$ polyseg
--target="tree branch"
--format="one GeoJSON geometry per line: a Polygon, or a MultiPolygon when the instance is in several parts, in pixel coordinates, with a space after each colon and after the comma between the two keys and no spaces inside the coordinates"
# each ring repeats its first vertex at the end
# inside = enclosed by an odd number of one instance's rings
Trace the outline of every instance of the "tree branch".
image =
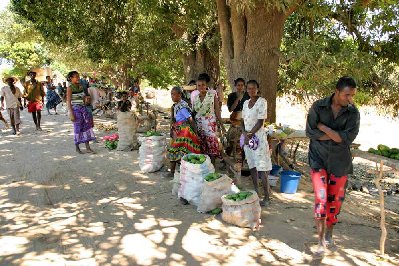
{"type": "Polygon", "coordinates": [[[217,3],[218,21],[218,22],[220,26],[220,32],[222,39],[222,45],[224,50],[225,56],[229,58],[233,58],[234,57],[233,42],[232,30],[230,20],[230,9],[227,4],[225,0],[217,0],[216,3],[217,3]]]}
{"type": "Polygon", "coordinates": [[[342,23],[342,24],[350,34],[353,34],[356,38],[358,42],[360,51],[367,52],[372,51],[371,45],[369,44],[367,40],[365,40],[356,26],[358,25],[357,20],[356,22],[353,14],[354,10],[352,6],[349,10],[342,10],[342,12],[337,12],[333,13],[331,17],[342,23]]]}
{"type": "Polygon", "coordinates": [[[305,0],[296,0],[298,1],[294,1],[294,3],[289,7],[288,8],[285,13],[285,17],[288,17],[297,10],[297,8],[303,4],[305,0]]]}
{"type": "Polygon", "coordinates": [[[358,6],[360,6],[364,8],[368,6],[372,1],[373,0],[360,0],[355,4],[358,6]]]}

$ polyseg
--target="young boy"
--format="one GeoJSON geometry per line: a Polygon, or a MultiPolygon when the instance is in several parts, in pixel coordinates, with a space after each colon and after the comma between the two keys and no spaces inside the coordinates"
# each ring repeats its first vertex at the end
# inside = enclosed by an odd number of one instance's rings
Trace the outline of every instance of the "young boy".
{"type": "Polygon", "coordinates": [[[128,112],[130,111],[132,107],[132,103],[128,100],[128,93],[127,91],[123,91],[121,94],[122,96],[120,101],[118,101],[118,107],[117,109],[122,112],[128,112]]]}

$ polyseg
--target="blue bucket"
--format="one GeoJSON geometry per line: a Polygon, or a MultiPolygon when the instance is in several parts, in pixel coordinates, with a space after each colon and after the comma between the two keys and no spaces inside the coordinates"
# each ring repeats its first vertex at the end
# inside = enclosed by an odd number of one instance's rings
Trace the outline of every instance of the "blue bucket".
{"type": "Polygon", "coordinates": [[[280,186],[280,192],[290,194],[295,194],[297,190],[301,176],[301,173],[294,171],[282,171],[281,173],[280,186]]]}
{"type": "Polygon", "coordinates": [[[270,171],[270,175],[277,176],[279,176],[281,172],[284,169],[281,166],[273,164],[272,166],[272,170],[270,171]]]}

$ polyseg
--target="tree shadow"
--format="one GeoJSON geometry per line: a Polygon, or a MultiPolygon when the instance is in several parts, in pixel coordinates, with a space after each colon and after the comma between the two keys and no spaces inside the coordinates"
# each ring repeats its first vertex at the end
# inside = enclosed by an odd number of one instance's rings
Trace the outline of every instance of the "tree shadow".
{"type": "MultiPolygon", "coordinates": [[[[176,197],[171,195],[172,184],[158,173],[142,174],[138,168],[137,152],[123,152],[109,151],[99,145],[95,145],[98,155],[79,155],[74,152],[71,124],[61,119],[43,127],[54,128],[49,132],[22,136],[16,141],[1,144],[0,155],[2,170],[0,177],[0,265],[21,265],[26,264],[55,265],[56,263],[90,265],[225,265],[231,264],[250,265],[309,265],[313,260],[305,252],[304,243],[316,240],[313,225],[312,196],[307,177],[303,179],[300,192],[292,196],[281,194],[275,188],[271,207],[262,209],[262,227],[256,232],[224,223],[219,217],[197,213],[193,205],[181,206],[176,197]]],[[[340,246],[355,246],[358,252],[356,259],[365,254],[374,254],[377,247],[378,228],[367,228],[366,241],[357,237],[365,232],[357,226],[345,226],[348,222],[360,220],[352,214],[342,213],[342,223],[337,226],[340,246]]],[[[350,265],[355,259],[343,248],[337,256],[350,265]]],[[[249,178],[243,178],[243,187],[252,188],[249,178]]],[[[97,131],[99,137],[109,133],[97,131]]]]}

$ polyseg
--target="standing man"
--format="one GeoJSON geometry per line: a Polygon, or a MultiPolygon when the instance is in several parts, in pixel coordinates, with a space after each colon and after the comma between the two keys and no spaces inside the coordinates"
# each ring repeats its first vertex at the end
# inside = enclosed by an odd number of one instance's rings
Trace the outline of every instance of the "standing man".
{"type": "Polygon", "coordinates": [[[7,111],[9,115],[12,128],[12,132],[15,136],[20,134],[20,108],[23,109],[21,99],[23,95],[22,94],[19,88],[14,85],[19,80],[14,77],[8,77],[2,80],[5,83],[9,85],[3,87],[0,92],[1,109],[4,110],[4,99],[7,107],[7,111]]]}
{"type": "Polygon", "coordinates": [[[45,92],[43,86],[40,82],[36,80],[36,72],[31,71],[27,74],[31,77],[30,81],[26,82],[24,85],[24,91],[23,96],[27,101],[28,99],[28,112],[32,114],[33,120],[36,126],[36,130],[42,131],[41,130],[41,112],[43,108],[45,92]]]}
{"type": "Polygon", "coordinates": [[[337,216],[344,200],[347,180],[347,176],[353,172],[352,158],[350,150],[350,146],[358,134],[360,122],[360,115],[358,110],[353,103],[353,98],[356,93],[356,82],[350,77],[344,76],[339,79],[337,83],[335,92],[333,95],[317,101],[313,104],[308,114],[306,126],[306,133],[310,140],[309,152],[308,156],[311,169],[311,175],[315,197],[315,203],[314,212],[319,240],[319,244],[317,255],[324,255],[326,247],[334,245],[332,236],[334,226],[338,221],[337,216]]]}

